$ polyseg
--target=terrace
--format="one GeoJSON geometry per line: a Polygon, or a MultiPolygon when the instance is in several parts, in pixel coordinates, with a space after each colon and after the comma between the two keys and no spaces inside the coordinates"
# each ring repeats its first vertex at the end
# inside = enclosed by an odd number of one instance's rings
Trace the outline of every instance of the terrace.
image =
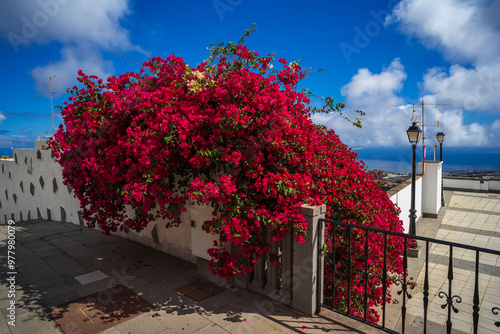
{"type": "MultiPolygon", "coordinates": [[[[183,333],[187,332],[246,333],[321,333],[338,330],[344,333],[373,333],[378,331],[352,319],[324,309],[317,315],[307,316],[280,303],[248,290],[227,285],[217,294],[197,302],[176,289],[201,279],[194,264],[117,236],[105,237],[99,232],[68,223],[36,221],[18,223],[16,233],[18,273],[16,277],[16,327],[7,326],[9,301],[6,297],[9,289],[6,275],[2,277],[0,307],[2,314],[0,328],[1,333],[61,333],[45,311],[66,304],[60,315],[70,314],[71,308],[67,303],[83,298],[89,310],[100,300],[105,306],[111,295],[118,295],[128,288],[141,298],[141,308],[113,307],[108,315],[87,313],[103,320],[102,333],[183,333]],[[86,276],[98,271],[104,276],[86,276]]],[[[437,218],[424,218],[419,224],[419,235],[495,249],[500,249],[500,194],[445,191],[447,207],[437,218]]],[[[455,270],[454,288],[464,301],[456,305],[460,312],[453,315],[453,333],[472,333],[472,304],[474,273],[473,259],[468,252],[456,252],[454,256],[455,270]]],[[[500,320],[491,310],[500,297],[500,256],[481,258],[480,292],[481,290],[479,333],[498,333],[494,323],[500,320]]],[[[447,250],[436,245],[430,249],[429,264],[432,290],[436,295],[430,300],[428,324],[433,333],[445,332],[446,309],[439,307],[444,302],[437,295],[437,291],[447,288],[447,250]]],[[[416,288],[411,291],[413,297],[407,304],[406,333],[421,333],[423,329],[422,291],[424,259],[413,258],[409,260],[409,274],[415,278],[416,288]]],[[[388,305],[386,327],[401,331],[401,303],[388,305]]],[[[0,227],[3,240],[7,240],[7,225],[0,227]]],[[[1,262],[6,263],[6,248],[2,245],[1,262]]],[[[73,323],[57,320],[67,331],[73,323]]]]}
{"type": "MultiPolygon", "coordinates": [[[[0,174],[2,199],[0,205],[3,239],[1,262],[8,263],[9,220],[14,220],[16,249],[15,266],[15,327],[7,325],[11,300],[8,296],[11,286],[10,275],[2,276],[0,331],[8,333],[53,332],[73,332],[84,323],[93,323],[94,333],[111,333],[233,332],[271,332],[275,333],[320,332],[338,330],[347,333],[373,333],[379,330],[325,308],[318,309],[316,296],[307,300],[308,291],[316,291],[317,275],[313,268],[303,268],[298,281],[285,285],[287,270],[262,265],[255,273],[253,284],[244,277],[219,282],[219,286],[211,285],[206,278],[216,279],[207,273],[203,251],[210,241],[194,227],[208,213],[198,208],[190,208],[184,230],[178,230],[170,236],[153,226],[142,232],[106,237],[99,232],[84,227],[78,214],[79,203],[71,196],[72,189],[63,185],[59,167],[48,152],[40,149],[44,141],[36,141],[34,150],[15,150],[15,160],[3,160],[0,174]],[[65,320],[74,308],[83,310],[84,318],[65,320]],[[266,283],[255,290],[255,277],[266,283]],[[52,309],[52,320],[47,314],[52,309]]],[[[418,236],[498,250],[500,245],[500,196],[497,192],[498,180],[468,180],[444,178],[445,194],[446,206],[440,209],[440,196],[428,196],[430,184],[439,186],[432,192],[439,193],[441,182],[440,173],[429,173],[417,179],[418,236]]],[[[459,313],[452,313],[453,333],[473,333],[475,257],[470,251],[455,251],[452,257],[454,270],[453,293],[461,296],[463,302],[455,304],[459,313]]],[[[500,259],[497,255],[479,254],[479,333],[496,333],[500,315],[493,313],[500,295],[500,259]]],[[[446,332],[447,310],[440,307],[445,302],[437,294],[448,289],[449,248],[432,243],[429,249],[428,266],[431,283],[426,327],[437,333],[446,332]]],[[[405,333],[423,333],[423,297],[425,253],[421,251],[419,258],[408,258],[409,277],[413,277],[417,287],[410,291],[413,297],[406,302],[405,333]]],[[[402,331],[402,298],[395,294],[402,287],[394,286],[392,292],[399,302],[387,306],[384,326],[390,331],[402,331]]],[[[407,220],[408,209],[401,206],[408,202],[408,184],[403,184],[389,195],[402,209],[401,219],[407,220]]],[[[288,257],[292,266],[304,263],[297,246],[288,257]]],[[[313,256],[319,253],[311,247],[307,251],[313,256]]],[[[292,245],[285,243],[276,247],[286,249],[292,245]]],[[[315,222],[321,217],[315,212],[315,222]]],[[[440,164],[429,165],[439,169],[440,164]]]]}

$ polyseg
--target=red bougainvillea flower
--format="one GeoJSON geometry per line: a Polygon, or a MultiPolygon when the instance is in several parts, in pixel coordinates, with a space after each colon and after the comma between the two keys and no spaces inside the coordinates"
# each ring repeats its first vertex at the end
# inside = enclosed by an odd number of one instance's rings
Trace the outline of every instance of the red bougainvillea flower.
{"type": "MultiPolygon", "coordinates": [[[[214,211],[213,218],[203,223],[205,232],[219,235],[219,242],[207,252],[211,255],[210,268],[217,275],[227,278],[239,273],[250,273],[260,257],[266,255],[274,261],[279,261],[277,254],[270,254],[270,245],[264,237],[269,232],[275,242],[281,239],[292,230],[298,242],[303,242],[308,225],[299,210],[303,204],[327,205],[326,218],[402,232],[397,209],[358,160],[356,154],[340,141],[335,132],[314,124],[310,116],[316,109],[309,106],[309,94],[297,89],[298,83],[306,74],[298,63],[279,59],[280,66],[272,66],[274,55],[259,56],[242,45],[230,44],[212,48],[212,56],[207,61],[191,69],[181,58],[171,55],[165,59],[155,57],[146,62],[139,73],[127,73],[103,80],[78,71],[81,87],[73,87],[67,104],[62,110],[65,126],[61,126],[48,145],[63,168],[65,182],[71,185],[81,203],[82,217],[91,227],[97,226],[106,234],[118,231],[141,230],[149,223],[161,217],[169,221],[167,228],[180,224],[180,214],[189,202],[210,204],[214,211]],[[222,246],[223,242],[236,246],[237,252],[230,252],[222,246]]],[[[369,268],[364,268],[363,235],[353,232],[353,288],[351,295],[354,315],[360,310],[358,303],[364,294],[364,284],[356,285],[354,281],[362,279],[363,271],[373,272],[369,287],[370,305],[372,310],[382,302],[380,276],[383,240],[377,235],[370,239],[369,268]]],[[[389,271],[396,273],[401,272],[401,243],[391,238],[387,262],[389,271]]],[[[346,257],[345,232],[339,229],[336,233],[338,258],[346,257]]],[[[335,305],[346,308],[346,285],[337,284],[335,305]]],[[[345,106],[327,99],[329,107],[323,111],[340,111],[345,106]]],[[[338,275],[345,275],[345,264],[334,263],[338,275]]],[[[377,319],[377,313],[371,310],[370,319],[377,319]]],[[[327,247],[332,248],[332,239],[327,237],[327,247]]]]}

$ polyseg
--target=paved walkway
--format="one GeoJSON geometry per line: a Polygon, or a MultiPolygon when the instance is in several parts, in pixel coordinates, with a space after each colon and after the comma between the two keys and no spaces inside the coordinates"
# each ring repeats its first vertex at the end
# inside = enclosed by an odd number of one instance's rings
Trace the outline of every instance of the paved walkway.
{"type": "MultiPolygon", "coordinates": [[[[60,333],[46,313],[47,309],[121,284],[131,289],[157,308],[102,332],[107,334],[162,333],[335,333],[382,333],[356,321],[325,310],[315,317],[305,316],[252,292],[229,287],[222,293],[199,302],[195,302],[174,290],[200,278],[197,274],[195,265],[117,236],[106,237],[97,231],[58,222],[21,223],[16,226],[15,241],[16,287],[15,292],[16,318],[15,327],[7,324],[10,304],[7,259],[8,226],[0,225],[0,260],[3,270],[0,279],[0,333],[60,333]],[[83,286],[75,277],[99,270],[108,277],[83,286]]],[[[438,219],[423,219],[417,227],[417,233],[430,237],[500,250],[500,194],[445,192],[447,206],[438,219]]],[[[457,306],[459,313],[453,315],[453,333],[470,333],[472,328],[473,256],[470,252],[454,250],[454,268],[453,294],[459,294],[464,300],[457,306]]],[[[500,333],[500,328],[494,327],[494,321],[500,321],[500,315],[495,316],[491,311],[492,306],[500,307],[500,258],[482,255],[480,285],[481,297],[480,334],[500,333]]],[[[447,292],[448,248],[432,244],[429,264],[431,283],[428,333],[446,333],[444,326],[446,311],[439,306],[445,302],[436,295],[440,291],[447,292]]],[[[407,333],[422,333],[423,259],[411,259],[409,265],[410,275],[416,282],[413,298],[408,302],[407,333]]],[[[398,331],[401,327],[400,304],[391,304],[388,309],[387,323],[398,331]]]]}
{"type": "MultiPolygon", "coordinates": [[[[105,237],[98,231],[58,222],[34,222],[16,224],[15,241],[15,253],[16,276],[15,299],[9,297],[7,266],[7,225],[0,226],[0,260],[2,267],[0,294],[0,333],[20,333],[25,334],[60,333],[45,312],[49,308],[111,288],[118,284],[128,287],[157,308],[148,313],[144,313],[103,332],[109,334],[122,334],[221,333],[321,333],[330,332],[353,333],[378,333],[369,327],[347,318],[325,311],[314,317],[307,317],[254,293],[236,288],[229,288],[224,292],[199,302],[195,302],[174,290],[198,279],[195,265],[117,236],[105,237]],[[74,278],[97,270],[105,274],[107,278],[83,285],[74,278]],[[11,300],[15,300],[15,326],[8,325],[9,304],[11,300]]],[[[71,334],[79,334],[76,327],[71,334]]]]}
{"type": "MultiPolygon", "coordinates": [[[[500,251],[500,194],[460,192],[445,192],[446,206],[437,219],[423,219],[417,226],[417,235],[500,251]]],[[[473,333],[472,324],[472,314],[475,273],[475,251],[453,247],[453,270],[452,295],[459,295],[462,299],[461,303],[453,302],[459,313],[452,312],[453,333],[473,333]]],[[[438,296],[439,290],[448,293],[448,271],[450,246],[430,244],[429,261],[429,290],[428,333],[446,333],[447,306],[444,310],[441,305],[445,304],[446,300],[438,296]]],[[[481,253],[480,258],[479,293],[480,303],[479,333],[484,334],[500,333],[500,327],[496,327],[494,323],[500,320],[500,314],[496,315],[491,312],[493,307],[500,307],[500,256],[481,253]]],[[[409,259],[409,277],[416,279],[416,287],[412,292],[413,297],[407,302],[408,314],[405,328],[407,333],[423,333],[423,300],[425,241],[418,245],[423,246],[421,259],[409,259]]],[[[401,330],[401,320],[399,316],[394,319],[395,312],[400,310],[400,305],[391,305],[392,319],[393,324],[397,330],[401,330]]]]}

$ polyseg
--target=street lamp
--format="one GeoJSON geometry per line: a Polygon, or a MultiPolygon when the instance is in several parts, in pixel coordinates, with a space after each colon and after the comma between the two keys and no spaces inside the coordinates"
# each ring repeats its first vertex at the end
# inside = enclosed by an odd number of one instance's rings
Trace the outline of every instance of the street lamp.
{"type": "Polygon", "coordinates": [[[436,134],[437,139],[440,144],[440,161],[443,161],[442,156],[442,145],[444,141],[445,134],[442,132],[440,132],[436,134]]]}
{"type": "MultiPolygon", "coordinates": [[[[421,128],[414,121],[407,131],[408,139],[412,146],[412,172],[411,195],[411,205],[409,219],[410,217],[410,229],[409,233],[416,236],[416,221],[415,196],[416,170],[416,164],[415,166],[416,158],[416,147],[421,138],[422,132],[421,128]]],[[[417,248],[417,242],[414,238],[411,248],[417,248]]]]}
{"type": "MultiPolygon", "coordinates": [[[[436,134],[437,139],[440,144],[440,160],[442,163],[443,159],[442,152],[442,147],[444,140],[445,134],[442,132],[440,132],[436,134]]],[[[441,206],[444,207],[445,205],[443,188],[444,182],[442,177],[441,197],[441,206]]]]}

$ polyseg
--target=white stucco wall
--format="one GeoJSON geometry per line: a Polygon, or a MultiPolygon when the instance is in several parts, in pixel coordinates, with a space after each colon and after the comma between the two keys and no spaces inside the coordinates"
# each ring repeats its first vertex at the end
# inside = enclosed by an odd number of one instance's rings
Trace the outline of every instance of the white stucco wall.
{"type": "MultiPolygon", "coordinates": [[[[409,217],[411,205],[411,179],[396,187],[392,192],[390,190],[389,194],[391,201],[399,207],[401,211],[398,217],[402,220],[404,229],[404,233],[409,233],[409,217]]],[[[420,219],[422,214],[422,177],[418,175],[416,179],[415,192],[415,206],[417,219],[417,223],[420,219]]],[[[416,227],[418,229],[418,223],[416,227]]]]}
{"type": "MultiPolygon", "coordinates": [[[[218,239],[218,237],[208,234],[201,228],[204,221],[212,218],[212,208],[207,205],[196,205],[186,204],[186,211],[181,214],[181,218],[182,222],[179,226],[166,228],[167,220],[159,219],[150,223],[145,229],[139,232],[131,231],[127,233],[123,232],[117,232],[116,235],[135,241],[156,249],[183,259],[195,263],[197,257],[210,260],[207,249],[213,247],[213,241],[218,239]]],[[[133,211],[129,209],[127,214],[133,217],[133,211]]]]}
{"type": "Polygon", "coordinates": [[[218,240],[218,236],[214,236],[206,233],[202,228],[203,221],[209,220],[213,218],[212,214],[213,210],[210,206],[206,205],[190,205],[187,210],[191,212],[191,238],[192,254],[196,256],[208,260],[212,258],[207,254],[207,249],[214,247],[214,240],[218,240]]]}
{"type": "Polygon", "coordinates": [[[78,213],[80,203],[74,196],[72,189],[63,184],[61,168],[51,156],[51,152],[42,149],[42,145],[47,143],[43,140],[36,140],[34,149],[14,149],[14,160],[0,160],[0,222],[5,223],[10,219],[17,221],[21,220],[36,219],[40,216],[43,219],[51,219],[57,221],[63,221],[80,224],[78,213]]]}
{"type": "MultiPolygon", "coordinates": [[[[37,140],[34,149],[15,149],[13,153],[15,158],[11,160],[0,160],[0,223],[5,224],[11,219],[17,221],[38,219],[59,221],[63,221],[79,225],[84,223],[79,216],[80,204],[71,187],[63,185],[62,168],[51,155],[50,151],[43,150],[42,146],[46,144],[46,140],[37,140]]],[[[133,231],[128,233],[120,232],[116,234],[194,263],[197,256],[209,259],[206,249],[212,247],[215,237],[205,233],[201,228],[202,222],[211,218],[211,208],[207,206],[187,205],[187,211],[181,214],[182,223],[178,227],[165,228],[166,221],[160,219],[149,224],[147,228],[138,233],[133,231]],[[196,221],[195,227],[191,227],[191,221],[196,221]]]]}
{"type": "MultiPolygon", "coordinates": [[[[426,213],[427,214],[432,217],[433,216],[437,217],[437,213],[438,213],[441,207],[441,193],[442,167],[443,161],[425,161],[425,173],[423,176],[422,184],[422,188],[425,190],[422,194],[422,211],[425,217],[426,213]]],[[[419,172],[421,174],[423,165],[421,161],[418,166],[419,172]]]]}
{"type": "Polygon", "coordinates": [[[493,179],[495,180],[490,180],[488,181],[489,187],[489,191],[500,193],[500,179],[493,179]]]}
{"type": "MultiPolygon", "coordinates": [[[[15,160],[0,160],[0,223],[5,223],[10,219],[17,221],[41,218],[69,222],[75,224],[84,223],[79,216],[80,202],[75,198],[71,187],[63,185],[62,169],[51,156],[51,152],[41,149],[47,141],[40,140],[35,142],[35,149],[14,149],[15,160]]],[[[151,223],[142,232],[116,233],[116,234],[195,263],[197,257],[209,259],[206,250],[212,246],[216,237],[205,233],[201,228],[203,221],[210,219],[212,210],[209,206],[187,205],[187,211],[181,214],[182,223],[177,227],[165,228],[166,222],[161,219],[151,223]]],[[[405,232],[409,232],[409,212],[411,200],[411,183],[406,182],[389,198],[401,209],[400,218],[403,222],[405,232]]],[[[422,214],[422,198],[423,180],[419,175],[416,182],[416,211],[418,221],[422,214]]],[[[493,182],[491,186],[500,189],[500,180],[493,182]]]]}
{"type": "Polygon", "coordinates": [[[470,178],[458,177],[448,177],[443,177],[444,186],[445,188],[455,190],[460,190],[478,192],[500,192],[500,179],[496,178],[492,179],[470,178]]]}
{"type": "MultiPolygon", "coordinates": [[[[174,256],[178,257],[191,262],[195,263],[196,259],[191,252],[191,229],[189,224],[191,213],[189,209],[181,214],[182,223],[179,226],[167,228],[165,226],[167,221],[160,219],[149,223],[147,227],[139,232],[134,231],[124,232],[116,232],[115,234],[127,239],[129,239],[174,256]]],[[[132,211],[129,211],[131,216],[133,216],[132,211]]]]}

